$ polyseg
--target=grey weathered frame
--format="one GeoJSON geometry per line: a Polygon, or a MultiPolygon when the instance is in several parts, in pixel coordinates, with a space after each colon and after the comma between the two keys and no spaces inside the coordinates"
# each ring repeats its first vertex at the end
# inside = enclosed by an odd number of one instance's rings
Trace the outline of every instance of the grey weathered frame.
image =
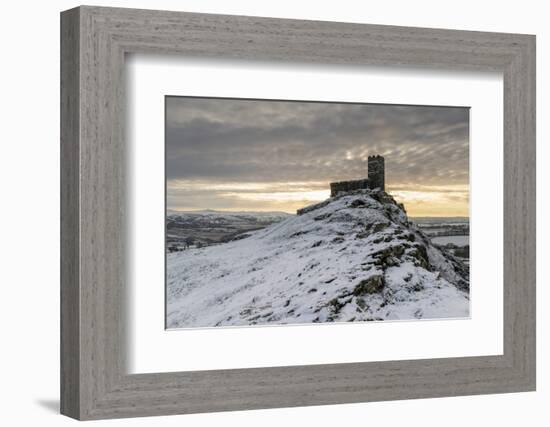
{"type": "Polygon", "coordinates": [[[535,36],[527,35],[416,28],[94,7],[85,6],[63,12],[61,16],[61,379],[61,413],[80,419],[92,419],[299,406],[475,394],[527,391],[535,390],[535,36]],[[125,373],[125,223],[124,56],[131,52],[164,53],[206,57],[235,58],[357,65],[365,64],[445,68],[453,70],[480,70],[501,71],[504,77],[504,355],[495,356],[455,358],[130,375],[125,373]]]}

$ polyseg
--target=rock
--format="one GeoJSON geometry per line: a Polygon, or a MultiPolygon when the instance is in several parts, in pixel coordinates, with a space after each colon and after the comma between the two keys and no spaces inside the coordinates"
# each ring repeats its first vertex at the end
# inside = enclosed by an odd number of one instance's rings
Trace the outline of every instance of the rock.
{"type": "Polygon", "coordinates": [[[316,221],[320,221],[329,218],[333,214],[329,213],[325,213],[317,216],[313,218],[316,221]]]}
{"type": "Polygon", "coordinates": [[[431,272],[431,267],[428,256],[427,251],[425,246],[418,244],[413,247],[413,249],[409,250],[408,255],[412,256],[417,262],[419,266],[431,272]]]}
{"type": "Polygon", "coordinates": [[[353,208],[362,207],[362,206],[366,206],[366,202],[362,199],[356,199],[352,201],[349,206],[353,208]]]}
{"type": "Polygon", "coordinates": [[[372,226],[372,230],[374,234],[383,230],[389,226],[389,223],[384,222],[380,222],[373,225],[372,226]]]}
{"type": "Polygon", "coordinates": [[[356,304],[361,311],[364,311],[368,309],[368,306],[365,301],[362,297],[357,297],[356,300],[356,304]]]}
{"type": "Polygon", "coordinates": [[[369,294],[377,293],[382,291],[385,285],[384,275],[375,275],[370,277],[359,282],[355,287],[353,291],[353,295],[358,296],[369,294]]]}
{"type": "Polygon", "coordinates": [[[328,304],[329,309],[330,309],[333,314],[339,313],[341,309],[345,304],[345,303],[340,302],[338,298],[333,298],[335,299],[330,300],[328,304]]]}

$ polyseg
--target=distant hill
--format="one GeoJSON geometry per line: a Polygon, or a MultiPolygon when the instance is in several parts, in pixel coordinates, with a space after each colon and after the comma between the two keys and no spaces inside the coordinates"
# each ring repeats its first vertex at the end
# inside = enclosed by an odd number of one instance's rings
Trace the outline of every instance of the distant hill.
{"type": "Polygon", "coordinates": [[[407,218],[404,210],[384,191],[360,190],[333,197],[302,215],[288,217],[263,229],[249,233],[245,238],[213,246],[167,254],[167,323],[169,328],[257,324],[445,318],[465,317],[469,315],[469,267],[444,250],[433,245],[425,234],[407,218]]]}
{"type": "Polygon", "coordinates": [[[278,220],[285,219],[293,214],[279,211],[224,211],[205,209],[206,210],[187,211],[167,210],[167,217],[172,218],[200,218],[198,217],[207,218],[248,218],[255,219],[260,221],[265,220],[269,221],[272,220],[278,220]]]}
{"type": "Polygon", "coordinates": [[[168,251],[176,251],[191,245],[205,246],[226,242],[238,238],[246,237],[246,233],[252,231],[260,229],[285,219],[293,215],[283,212],[233,212],[209,210],[197,211],[174,211],[168,210],[166,221],[166,239],[168,251]]]}

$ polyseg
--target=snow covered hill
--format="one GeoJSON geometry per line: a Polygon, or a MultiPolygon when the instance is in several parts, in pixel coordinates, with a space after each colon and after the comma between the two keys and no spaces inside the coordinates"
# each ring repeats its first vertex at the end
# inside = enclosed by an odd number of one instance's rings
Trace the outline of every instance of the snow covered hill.
{"type": "Polygon", "coordinates": [[[384,191],[360,190],[335,196],[301,215],[291,217],[258,231],[243,239],[213,246],[167,254],[167,324],[169,328],[204,327],[227,325],[283,324],[292,323],[468,317],[469,313],[469,268],[450,254],[435,247],[416,225],[409,222],[403,207],[384,191]]]}

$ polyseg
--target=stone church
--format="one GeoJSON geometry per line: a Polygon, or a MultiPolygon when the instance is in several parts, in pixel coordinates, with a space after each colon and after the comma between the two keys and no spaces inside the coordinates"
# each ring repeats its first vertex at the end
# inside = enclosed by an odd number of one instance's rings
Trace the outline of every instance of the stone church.
{"type": "Polygon", "coordinates": [[[368,178],[330,183],[331,197],[335,196],[342,192],[364,189],[379,189],[385,192],[385,172],[384,157],[378,155],[368,156],[368,178]]]}

